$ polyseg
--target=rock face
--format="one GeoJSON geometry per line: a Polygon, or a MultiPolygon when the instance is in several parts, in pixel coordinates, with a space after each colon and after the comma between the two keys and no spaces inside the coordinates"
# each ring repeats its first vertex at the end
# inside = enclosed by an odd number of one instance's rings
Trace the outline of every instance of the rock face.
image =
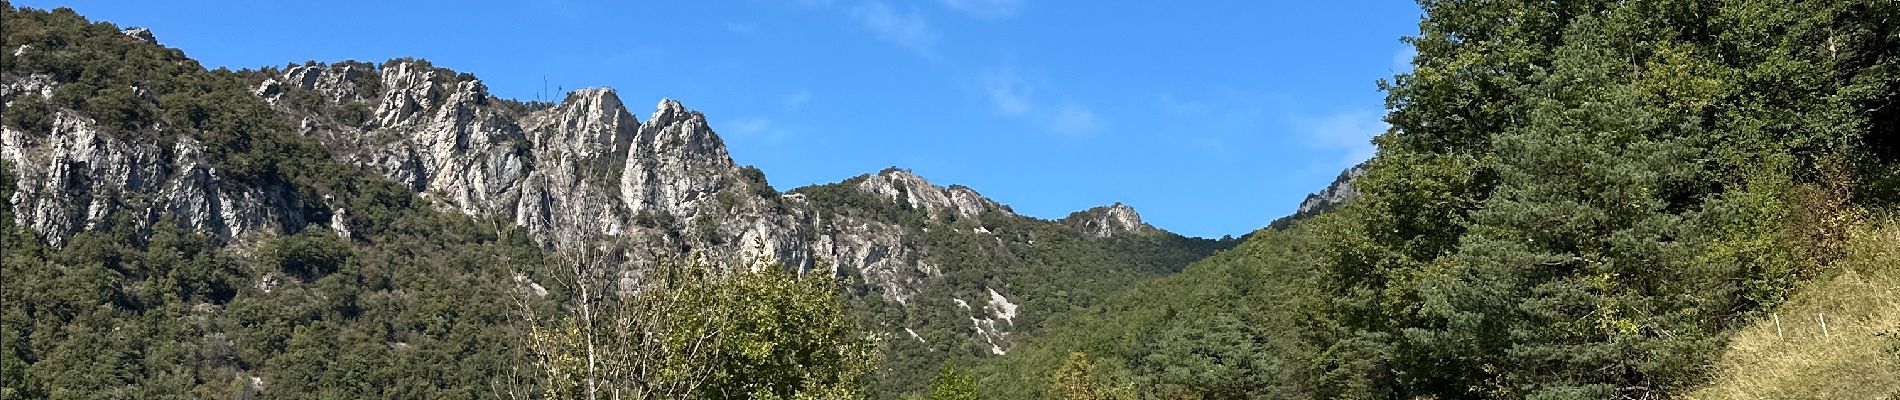
{"type": "MultiPolygon", "coordinates": [[[[604,239],[627,243],[636,269],[645,256],[692,256],[727,265],[762,267],[769,260],[799,271],[854,276],[885,301],[909,306],[930,278],[945,274],[925,243],[927,228],[819,200],[802,192],[780,192],[756,169],[736,164],[706,117],[675,100],[661,100],[643,121],[630,111],[612,88],[575,90],[558,104],[517,102],[495,98],[480,79],[402,58],[379,65],[353,62],[291,66],[253,83],[252,93],[303,134],[319,140],[336,158],[363,167],[418,194],[439,209],[516,224],[549,249],[571,249],[604,239]]],[[[166,145],[126,142],[100,133],[91,120],[59,111],[49,132],[0,129],[0,156],[14,165],[20,188],[10,199],[18,221],[58,247],[82,231],[112,228],[114,213],[143,233],[156,223],[174,223],[228,243],[261,234],[291,233],[316,223],[349,238],[352,213],[323,204],[301,204],[294,188],[228,180],[202,160],[203,144],[182,136],[166,145]]],[[[826,187],[921,215],[930,224],[977,237],[993,251],[1034,244],[1033,232],[1010,232],[1008,246],[994,223],[1033,221],[965,186],[938,186],[907,170],[892,168],[826,187]]],[[[1032,300],[990,288],[974,307],[964,304],[977,339],[1000,355],[1010,346],[1019,308],[1032,300]]],[[[1089,238],[1160,232],[1120,203],[1076,213],[1061,221],[1089,238]]],[[[45,75],[0,79],[0,98],[9,103],[22,96],[49,95],[58,84],[45,75]]]]}
{"type": "MultiPolygon", "coordinates": [[[[310,64],[287,69],[279,76],[260,82],[254,93],[303,123],[305,133],[320,138],[343,158],[366,166],[449,209],[474,216],[509,219],[551,248],[568,248],[607,236],[627,239],[663,254],[687,254],[748,265],[768,259],[802,271],[828,266],[828,273],[854,272],[879,288],[884,299],[902,303],[914,295],[919,281],[939,272],[916,245],[913,232],[883,221],[819,211],[803,195],[778,193],[757,170],[737,165],[705,116],[673,100],[662,100],[642,123],[610,88],[576,90],[557,105],[518,106],[490,96],[481,81],[406,59],[376,67],[358,63],[310,64]],[[371,111],[360,123],[298,107],[286,98],[314,95],[339,108],[352,105],[371,111]]],[[[907,171],[893,168],[861,179],[855,189],[926,211],[932,218],[974,219],[989,215],[1016,217],[1008,208],[963,186],[939,187],[907,171]]]]}
{"type": "Polygon", "coordinates": [[[859,190],[905,204],[914,209],[924,210],[930,218],[937,219],[951,218],[958,219],[976,219],[986,212],[998,212],[1013,215],[1012,211],[969,188],[961,186],[941,187],[932,184],[908,170],[892,167],[865,179],[856,186],[859,190]]]}
{"type": "Polygon", "coordinates": [[[1297,214],[1309,215],[1330,210],[1346,203],[1357,197],[1359,193],[1353,183],[1365,173],[1365,164],[1362,163],[1346,170],[1327,187],[1321,191],[1308,195],[1302,202],[1297,210],[1297,214]]]}
{"type": "Polygon", "coordinates": [[[121,33],[125,35],[145,42],[156,43],[155,35],[149,29],[141,27],[133,27],[121,31],[121,33]]]}
{"type": "Polygon", "coordinates": [[[786,207],[763,179],[747,179],[702,115],[673,100],[662,100],[645,123],[639,121],[611,88],[576,90],[558,105],[531,109],[508,106],[488,93],[481,80],[411,60],[395,60],[377,68],[355,63],[311,64],[287,69],[282,76],[261,83],[256,94],[303,121],[308,134],[316,135],[345,158],[368,167],[442,205],[465,214],[511,220],[549,247],[566,248],[604,236],[626,237],[666,252],[689,252],[716,258],[776,260],[805,269],[813,265],[799,213],[786,207]],[[339,107],[356,106],[369,111],[362,122],[349,121],[314,110],[300,109],[283,98],[309,92],[339,107]]]}
{"type": "Polygon", "coordinates": [[[154,223],[164,223],[161,215],[170,214],[177,226],[207,233],[223,240],[245,237],[254,233],[278,233],[297,229],[307,224],[296,211],[303,207],[287,187],[220,185],[220,174],[203,162],[203,145],[189,138],[180,137],[169,149],[148,143],[130,143],[101,134],[93,121],[64,111],[54,113],[50,132],[27,132],[8,126],[0,127],[0,157],[12,165],[18,187],[10,200],[16,211],[16,222],[32,229],[49,243],[59,247],[81,231],[130,228],[137,232],[149,232],[154,223]],[[109,216],[121,211],[134,218],[117,222],[109,216]],[[113,226],[117,223],[129,223],[133,226],[113,226]]]}
{"type": "Polygon", "coordinates": [[[1354,185],[1357,180],[1365,174],[1367,163],[1361,163],[1344,171],[1326,188],[1318,192],[1310,194],[1303,200],[1294,214],[1280,218],[1272,222],[1269,227],[1273,229],[1285,229],[1291,227],[1296,222],[1328,212],[1353,200],[1358,196],[1359,192],[1354,185]]]}
{"type": "Polygon", "coordinates": [[[1119,202],[1107,206],[1097,207],[1074,213],[1061,220],[1065,224],[1091,237],[1098,238],[1105,238],[1128,234],[1138,234],[1156,232],[1155,228],[1144,223],[1134,209],[1119,202]]]}

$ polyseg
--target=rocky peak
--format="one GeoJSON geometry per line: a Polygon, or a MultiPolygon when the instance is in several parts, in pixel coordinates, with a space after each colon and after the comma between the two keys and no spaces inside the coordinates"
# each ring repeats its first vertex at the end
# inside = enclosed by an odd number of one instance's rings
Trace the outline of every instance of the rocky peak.
{"type": "Polygon", "coordinates": [[[908,170],[892,167],[865,178],[857,186],[858,190],[906,204],[915,209],[922,210],[931,218],[938,219],[950,216],[960,219],[972,219],[991,209],[1000,210],[1007,213],[1008,209],[967,187],[956,185],[949,188],[937,186],[908,170]]]}
{"type": "Polygon", "coordinates": [[[1096,207],[1070,214],[1060,221],[1065,224],[1091,237],[1098,238],[1105,238],[1128,233],[1140,233],[1153,231],[1157,229],[1144,223],[1139,215],[1132,207],[1117,202],[1108,206],[1096,207]]]}
{"type": "Polygon", "coordinates": [[[587,88],[573,91],[557,109],[564,125],[571,128],[580,127],[605,127],[616,128],[624,125],[635,126],[639,124],[621,100],[614,89],[601,87],[603,88],[587,88]]]}
{"type": "Polygon", "coordinates": [[[359,88],[357,83],[378,72],[373,65],[358,63],[345,62],[331,65],[312,63],[288,68],[280,79],[267,81],[259,90],[259,96],[273,97],[279,90],[274,88],[279,82],[323,94],[328,100],[338,103],[363,100],[376,95],[372,93],[364,93],[364,88],[359,88]]]}
{"type": "Polygon", "coordinates": [[[1339,176],[1323,190],[1308,195],[1301,203],[1295,213],[1272,221],[1268,226],[1273,229],[1288,229],[1295,223],[1314,216],[1328,212],[1355,199],[1359,193],[1355,185],[1356,181],[1366,173],[1367,163],[1361,163],[1341,172],[1339,176]]]}
{"type": "Polygon", "coordinates": [[[382,99],[375,112],[376,127],[390,127],[403,126],[417,121],[420,114],[426,110],[433,109],[442,98],[442,94],[436,83],[440,72],[433,68],[408,60],[397,60],[385,65],[381,70],[380,80],[383,88],[382,99]]]}
{"type": "Polygon", "coordinates": [[[1310,215],[1330,210],[1357,197],[1358,191],[1353,183],[1365,173],[1366,165],[1362,163],[1342,172],[1331,184],[1322,191],[1310,194],[1303,200],[1297,211],[1297,215],[1310,215]]]}
{"type": "Polygon", "coordinates": [[[132,27],[121,31],[126,36],[150,43],[156,43],[155,35],[149,29],[142,27],[132,27]]]}
{"type": "Polygon", "coordinates": [[[603,88],[590,88],[574,91],[558,106],[542,111],[529,118],[525,125],[539,157],[551,162],[570,162],[592,168],[611,166],[617,168],[624,162],[625,156],[641,125],[624,105],[613,89],[603,88]]]}
{"type": "Polygon", "coordinates": [[[728,164],[732,164],[722,139],[711,129],[702,113],[688,109],[679,102],[671,99],[662,99],[646,125],[649,129],[643,129],[637,141],[640,146],[662,151],[668,151],[680,156],[693,157],[703,157],[728,164]]]}
{"type": "Polygon", "coordinates": [[[640,126],[630,149],[622,177],[622,198],[630,211],[655,210],[678,216],[690,214],[702,200],[708,199],[730,184],[739,180],[739,172],[729,155],[723,142],[709,126],[701,113],[687,109],[676,100],[661,100],[648,122],[640,126]]]}

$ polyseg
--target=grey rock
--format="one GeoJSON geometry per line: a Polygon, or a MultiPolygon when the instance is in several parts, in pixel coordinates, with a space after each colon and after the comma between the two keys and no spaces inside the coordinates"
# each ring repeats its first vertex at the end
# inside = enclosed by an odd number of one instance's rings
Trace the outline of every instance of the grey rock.
{"type": "Polygon", "coordinates": [[[1302,202],[1297,210],[1296,215],[1311,215],[1330,210],[1346,203],[1356,198],[1359,192],[1353,184],[1366,173],[1366,164],[1362,163],[1346,170],[1327,187],[1321,191],[1308,195],[1302,202]]]}
{"type": "Polygon", "coordinates": [[[1358,197],[1359,193],[1356,187],[1356,182],[1365,174],[1368,161],[1354,166],[1340,173],[1333,182],[1321,191],[1307,195],[1294,213],[1274,220],[1268,225],[1272,229],[1288,229],[1299,222],[1331,211],[1352,201],[1358,197]]]}
{"type": "MultiPolygon", "coordinates": [[[[307,65],[288,68],[281,79],[286,84],[320,93],[330,101],[338,103],[363,100],[361,91],[357,83],[367,75],[374,74],[373,67],[364,64],[350,63],[342,63],[334,65],[307,65]]],[[[267,83],[274,83],[278,80],[267,80],[267,83]]]]}
{"type": "Polygon", "coordinates": [[[51,132],[27,132],[11,127],[0,127],[0,158],[13,164],[18,184],[12,199],[17,224],[31,228],[52,245],[61,246],[73,236],[85,230],[124,229],[146,232],[166,214],[172,214],[178,227],[205,232],[224,242],[256,233],[284,233],[304,226],[300,211],[303,207],[286,187],[227,187],[219,184],[219,174],[202,160],[203,144],[182,136],[168,152],[151,143],[129,143],[100,133],[91,121],[64,111],[55,112],[51,132]],[[133,216],[130,227],[114,227],[110,214],[122,210],[133,216]]]}
{"type": "Polygon", "coordinates": [[[932,219],[942,219],[949,217],[960,219],[976,219],[986,212],[999,212],[1010,215],[1015,215],[1009,209],[983,196],[969,188],[961,186],[943,187],[935,185],[907,170],[893,167],[867,177],[858,184],[857,189],[905,204],[915,209],[923,210],[932,219]]]}
{"type": "Polygon", "coordinates": [[[10,104],[19,97],[25,95],[37,95],[43,98],[50,98],[58,84],[51,76],[43,74],[33,74],[22,78],[0,82],[0,103],[10,104]]]}
{"type": "MultiPolygon", "coordinates": [[[[628,110],[615,90],[601,88],[577,90],[555,105],[513,103],[493,97],[481,80],[418,62],[396,60],[379,66],[361,63],[309,64],[287,68],[280,75],[260,80],[252,93],[272,106],[305,135],[318,139],[338,159],[359,165],[413,191],[442,210],[514,223],[549,249],[571,249],[608,240],[626,244],[623,286],[637,288],[640,267],[655,257],[691,256],[725,265],[758,268],[772,261],[799,272],[859,276],[889,301],[911,304],[926,280],[944,273],[927,252],[916,229],[818,206],[802,193],[781,193],[734,161],[706,117],[675,100],[661,100],[643,122],[628,110]],[[306,104],[281,100],[296,90],[313,92],[325,104],[313,110],[306,104]],[[334,111],[346,105],[370,110],[365,121],[340,121],[334,111]]],[[[184,138],[171,148],[120,141],[100,134],[86,121],[62,111],[52,132],[0,131],[0,156],[16,164],[21,188],[12,199],[19,221],[58,246],[80,231],[105,228],[113,210],[133,210],[141,230],[173,214],[178,224],[228,242],[260,233],[287,233],[318,223],[344,238],[352,237],[352,213],[340,208],[317,214],[317,221],[303,221],[304,207],[289,189],[230,183],[202,160],[203,145],[184,138]]],[[[985,227],[985,220],[1027,218],[969,188],[938,186],[907,170],[893,168],[847,181],[852,189],[920,211],[930,219],[1003,242],[985,227]]],[[[979,335],[999,355],[1009,346],[1018,304],[1034,304],[991,289],[985,306],[968,311],[979,335]]],[[[1153,231],[1131,208],[1118,204],[1077,213],[1061,221],[1090,236],[1099,238],[1153,231]]],[[[9,101],[26,93],[51,93],[51,77],[31,76],[0,80],[0,96],[9,101]]]]}
{"type": "Polygon", "coordinates": [[[1109,206],[1097,207],[1074,213],[1060,221],[1092,238],[1107,238],[1127,234],[1140,234],[1158,232],[1157,229],[1143,222],[1140,216],[1132,207],[1117,202],[1109,206]]]}
{"type": "Polygon", "coordinates": [[[141,27],[131,27],[133,28],[123,29],[121,33],[127,36],[143,41],[151,43],[156,43],[155,35],[149,29],[141,27]]]}

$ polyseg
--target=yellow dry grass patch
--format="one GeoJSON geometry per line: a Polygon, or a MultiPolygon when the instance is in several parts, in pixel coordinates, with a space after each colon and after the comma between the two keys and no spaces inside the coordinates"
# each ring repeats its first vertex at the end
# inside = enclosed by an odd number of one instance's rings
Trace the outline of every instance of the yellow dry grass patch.
{"type": "Polygon", "coordinates": [[[1853,232],[1848,254],[1835,276],[1818,279],[1805,287],[1772,313],[1739,332],[1717,364],[1717,376],[1709,385],[1689,394],[1694,399],[1900,399],[1900,224],[1890,222],[1878,227],[1860,227],[1853,232]]]}

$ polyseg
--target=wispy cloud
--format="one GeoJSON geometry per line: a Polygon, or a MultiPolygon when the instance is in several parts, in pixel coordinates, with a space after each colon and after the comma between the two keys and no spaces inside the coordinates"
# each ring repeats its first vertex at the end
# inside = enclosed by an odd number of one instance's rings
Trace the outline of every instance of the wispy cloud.
{"type": "Polygon", "coordinates": [[[932,50],[940,34],[919,14],[914,11],[902,12],[881,1],[871,1],[863,3],[852,9],[851,14],[864,28],[869,30],[880,39],[914,51],[926,56],[932,56],[932,50]]]}
{"type": "Polygon", "coordinates": [[[800,89],[785,96],[781,101],[781,107],[787,111],[793,111],[798,109],[809,103],[812,98],[812,92],[808,89],[800,89]]]}
{"type": "Polygon", "coordinates": [[[1370,142],[1373,138],[1385,132],[1388,128],[1388,124],[1384,122],[1382,112],[1370,110],[1354,110],[1333,112],[1316,116],[1306,115],[1297,115],[1290,118],[1299,130],[1307,135],[1308,144],[1315,147],[1327,149],[1344,150],[1340,162],[1344,166],[1355,164],[1370,158],[1376,153],[1376,147],[1370,142]]]}
{"type": "Polygon", "coordinates": [[[1417,51],[1415,47],[1409,44],[1404,44],[1393,56],[1392,63],[1392,69],[1394,73],[1404,73],[1409,72],[1413,69],[1412,62],[1417,55],[1417,51]]]}
{"type": "Polygon", "coordinates": [[[1069,104],[1062,107],[1049,122],[1051,129],[1059,133],[1075,136],[1085,134],[1096,130],[1099,124],[1098,119],[1093,111],[1076,104],[1069,104]]]}
{"type": "Polygon", "coordinates": [[[791,135],[790,131],[773,119],[764,117],[745,117],[725,122],[721,126],[728,135],[734,139],[773,143],[778,142],[791,135]]]}
{"type": "Polygon", "coordinates": [[[941,4],[948,8],[974,17],[988,19],[998,19],[1011,17],[1017,14],[1023,4],[1022,0],[938,0],[941,4]]]}
{"type": "Polygon", "coordinates": [[[1031,111],[1032,107],[1029,99],[1031,95],[1021,79],[1013,70],[1003,69],[993,69],[986,72],[981,79],[984,93],[992,106],[999,112],[1006,115],[1021,115],[1031,111]]]}
{"type": "Polygon", "coordinates": [[[1313,166],[1328,174],[1372,157],[1377,150],[1370,140],[1388,130],[1381,110],[1362,108],[1326,108],[1314,109],[1300,99],[1269,92],[1218,89],[1195,96],[1180,96],[1170,93],[1160,95],[1155,104],[1169,123],[1178,129],[1196,133],[1186,139],[1188,143],[1196,143],[1212,154],[1229,154],[1228,145],[1249,142],[1296,146],[1311,157],[1329,164],[1313,166]],[[1263,139],[1257,136],[1263,132],[1272,133],[1272,137],[1263,139]]]}
{"type": "Polygon", "coordinates": [[[724,25],[725,29],[731,32],[744,35],[746,34],[750,34],[756,31],[756,25],[749,23],[728,22],[724,25]]]}
{"type": "Polygon", "coordinates": [[[1071,136],[1080,136],[1097,130],[1101,124],[1100,118],[1088,107],[1074,102],[1046,101],[1039,96],[1043,91],[1037,88],[1047,85],[1036,85],[1022,78],[1013,68],[993,68],[982,72],[977,83],[983,97],[998,114],[1032,122],[1060,134],[1071,136]]]}

